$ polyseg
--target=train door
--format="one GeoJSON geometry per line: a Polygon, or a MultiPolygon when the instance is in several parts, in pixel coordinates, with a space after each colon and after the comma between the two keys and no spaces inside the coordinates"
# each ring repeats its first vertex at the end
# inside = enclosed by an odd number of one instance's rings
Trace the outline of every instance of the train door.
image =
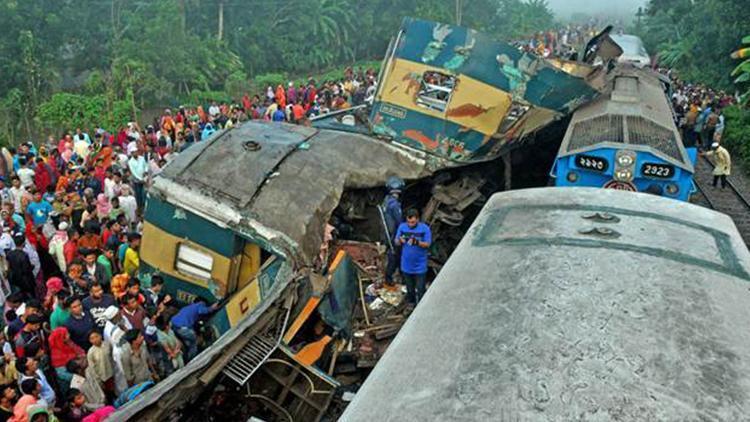
{"type": "Polygon", "coordinates": [[[247,241],[245,241],[240,257],[237,285],[237,290],[242,290],[244,287],[253,282],[257,282],[255,277],[259,270],[261,265],[261,248],[257,245],[247,241]]]}

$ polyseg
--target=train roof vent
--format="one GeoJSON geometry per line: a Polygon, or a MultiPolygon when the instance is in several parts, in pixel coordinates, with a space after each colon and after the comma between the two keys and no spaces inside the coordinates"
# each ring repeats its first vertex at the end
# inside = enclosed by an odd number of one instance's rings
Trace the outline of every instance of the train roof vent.
{"type": "Polygon", "coordinates": [[[639,102],[639,83],[637,78],[626,76],[620,76],[615,78],[614,89],[611,95],[611,100],[621,102],[639,102]]]}
{"type": "Polygon", "coordinates": [[[581,121],[575,124],[568,145],[568,151],[576,150],[582,148],[601,142],[615,142],[620,143],[624,142],[623,125],[623,116],[619,115],[604,115],[581,121]]]}
{"type": "Polygon", "coordinates": [[[680,162],[684,161],[676,138],[674,132],[642,117],[632,116],[628,116],[627,120],[629,136],[629,143],[649,146],[659,151],[680,162]]]}

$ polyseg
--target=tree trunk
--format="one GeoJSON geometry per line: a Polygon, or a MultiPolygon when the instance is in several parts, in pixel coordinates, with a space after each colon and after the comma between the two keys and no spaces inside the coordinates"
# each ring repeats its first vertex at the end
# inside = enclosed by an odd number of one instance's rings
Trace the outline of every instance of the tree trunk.
{"type": "Polygon", "coordinates": [[[218,24],[218,30],[217,37],[220,42],[223,39],[224,21],[224,2],[223,0],[219,0],[218,24]]]}
{"type": "Polygon", "coordinates": [[[186,22],[187,16],[186,18],[187,9],[185,4],[185,0],[179,0],[180,23],[180,28],[183,35],[186,33],[186,22]]]}

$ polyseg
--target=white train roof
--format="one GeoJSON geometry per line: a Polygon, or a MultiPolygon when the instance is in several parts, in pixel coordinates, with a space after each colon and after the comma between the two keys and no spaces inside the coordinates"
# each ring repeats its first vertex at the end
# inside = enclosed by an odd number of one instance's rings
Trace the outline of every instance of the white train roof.
{"type": "Polygon", "coordinates": [[[750,306],[750,255],[729,217],[697,206],[645,194],[588,188],[543,188],[508,192],[494,195],[342,417],[343,421],[527,420],[542,421],[594,420],[743,420],[750,411],[750,306]]]}

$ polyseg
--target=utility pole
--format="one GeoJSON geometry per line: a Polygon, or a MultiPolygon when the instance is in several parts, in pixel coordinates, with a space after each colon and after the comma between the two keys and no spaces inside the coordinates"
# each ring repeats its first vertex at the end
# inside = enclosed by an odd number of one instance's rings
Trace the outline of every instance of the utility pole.
{"type": "Polygon", "coordinates": [[[641,23],[641,20],[642,18],[645,14],[642,7],[639,7],[636,14],[637,19],[637,23],[640,27],[641,23]]]}
{"type": "Polygon", "coordinates": [[[224,0],[219,0],[218,22],[218,32],[217,37],[220,42],[223,38],[224,18],[224,0]]]}
{"type": "Polygon", "coordinates": [[[461,0],[455,0],[455,9],[456,25],[460,26],[462,21],[462,4],[461,0]]]}

